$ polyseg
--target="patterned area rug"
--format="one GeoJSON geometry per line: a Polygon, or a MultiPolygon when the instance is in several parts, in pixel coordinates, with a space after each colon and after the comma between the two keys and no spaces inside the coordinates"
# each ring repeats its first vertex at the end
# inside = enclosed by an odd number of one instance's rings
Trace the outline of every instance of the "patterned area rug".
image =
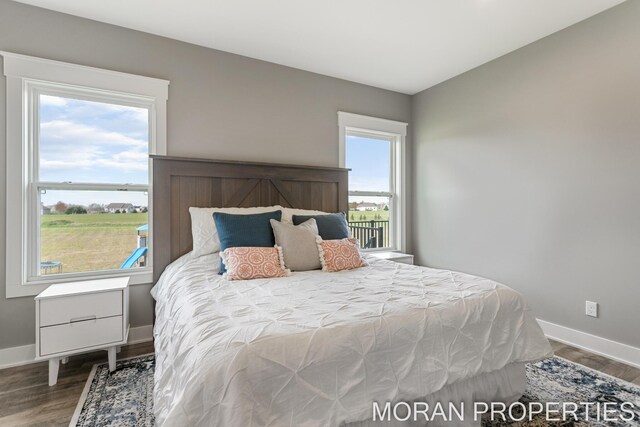
{"type": "Polygon", "coordinates": [[[69,426],[76,426],[82,427],[123,426],[153,427],[155,425],[153,411],[153,392],[155,359],[154,354],[141,356],[117,361],[116,369],[113,373],[109,372],[108,363],[96,364],[93,368],[69,426]]]}
{"type": "MultiPolygon", "coordinates": [[[[640,387],[581,365],[556,356],[536,363],[528,364],[526,368],[527,374],[527,389],[520,400],[526,407],[531,402],[560,402],[575,403],[577,408],[576,414],[577,422],[570,415],[566,416],[567,421],[547,421],[543,413],[532,417],[526,416],[522,422],[483,419],[482,427],[490,427],[505,426],[518,427],[556,426],[560,427],[605,426],[640,426],[640,387]],[[631,419],[634,421],[604,421],[604,416],[596,413],[598,406],[602,408],[607,401],[614,411],[607,416],[611,418],[619,418],[623,414],[625,419],[631,419]],[[632,410],[633,416],[626,412],[620,412],[620,405],[624,402],[630,402],[634,404],[632,410]],[[600,405],[591,405],[586,409],[580,402],[596,402],[600,405]]],[[[514,419],[521,419],[525,414],[521,411],[513,411],[514,419]]],[[[551,418],[561,418],[558,413],[551,413],[551,418]]],[[[553,410],[559,406],[552,406],[553,410]]]]}
{"type": "MultiPolygon", "coordinates": [[[[590,422],[547,422],[543,416],[534,417],[531,421],[511,422],[483,420],[482,427],[510,426],[514,427],[561,426],[640,426],[640,387],[604,374],[558,357],[553,357],[527,366],[528,389],[520,401],[526,405],[530,402],[612,402],[617,409],[621,402],[633,402],[634,421],[626,422],[595,422],[595,408],[590,408],[590,422]]],[[[141,426],[150,427],[154,426],[153,406],[154,354],[118,361],[116,371],[110,374],[106,363],[94,366],[73,418],[69,426],[109,426],[118,427],[141,426]]],[[[586,414],[579,410],[577,419],[584,420],[586,414]]],[[[515,418],[519,418],[520,414],[514,413],[515,418]]]]}

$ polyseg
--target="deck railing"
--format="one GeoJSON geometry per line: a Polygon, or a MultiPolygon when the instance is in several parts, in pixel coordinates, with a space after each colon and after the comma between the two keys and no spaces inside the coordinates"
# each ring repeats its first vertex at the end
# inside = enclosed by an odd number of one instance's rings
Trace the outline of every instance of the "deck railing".
{"type": "Polygon", "coordinates": [[[349,221],[349,227],[353,237],[358,239],[362,248],[366,249],[379,248],[383,248],[389,245],[389,220],[365,220],[363,221],[349,221]]]}

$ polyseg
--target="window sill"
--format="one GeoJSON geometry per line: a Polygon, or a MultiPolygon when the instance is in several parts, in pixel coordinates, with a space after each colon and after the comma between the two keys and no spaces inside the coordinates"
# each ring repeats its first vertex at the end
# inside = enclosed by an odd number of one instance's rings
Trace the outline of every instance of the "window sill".
{"type": "Polygon", "coordinates": [[[387,247],[383,248],[363,249],[361,247],[360,251],[368,254],[374,253],[385,252],[400,252],[400,251],[394,248],[390,247],[387,247]]]}
{"type": "Polygon", "coordinates": [[[39,294],[49,286],[56,283],[64,283],[78,281],[106,279],[110,278],[128,276],[130,277],[129,285],[150,284],[153,282],[153,275],[151,267],[137,271],[123,270],[100,274],[92,273],[82,273],[59,276],[52,275],[45,278],[39,278],[36,280],[30,281],[24,284],[13,284],[7,283],[6,292],[6,299],[13,298],[35,296],[39,294]]]}

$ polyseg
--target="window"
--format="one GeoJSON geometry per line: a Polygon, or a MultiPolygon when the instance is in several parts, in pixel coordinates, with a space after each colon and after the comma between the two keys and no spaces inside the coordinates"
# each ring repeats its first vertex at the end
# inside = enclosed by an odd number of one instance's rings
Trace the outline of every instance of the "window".
{"type": "Polygon", "coordinates": [[[52,282],[129,275],[134,283],[151,283],[151,242],[152,236],[150,170],[149,154],[166,154],[165,129],[167,82],[159,80],[28,57],[3,52],[7,85],[7,204],[8,246],[17,250],[7,252],[7,296],[35,295],[52,282]]]}
{"type": "Polygon", "coordinates": [[[360,242],[361,247],[366,250],[406,250],[405,225],[406,203],[404,198],[405,188],[405,171],[404,148],[407,124],[398,122],[347,113],[339,112],[340,144],[340,165],[351,169],[349,176],[349,206],[348,219],[351,232],[360,242]]]}
{"type": "Polygon", "coordinates": [[[137,230],[148,224],[149,142],[149,109],[145,106],[127,105],[125,99],[114,96],[107,102],[95,98],[81,90],[72,91],[66,88],[57,92],[41,87],[32,87],[33,101],[39,106],[33,110],[34,127],[37,131],[30,154],[34,180],[31,204],[35,209],[36,223],[28,228],[34,232],[35,251],[30,258],[30,276],[37,278],[46,275],[98,271],[116,270],[138,249],[142,249],[129,268],[141,268],[147,265],[148,240],[145,232],[137,230]]]}

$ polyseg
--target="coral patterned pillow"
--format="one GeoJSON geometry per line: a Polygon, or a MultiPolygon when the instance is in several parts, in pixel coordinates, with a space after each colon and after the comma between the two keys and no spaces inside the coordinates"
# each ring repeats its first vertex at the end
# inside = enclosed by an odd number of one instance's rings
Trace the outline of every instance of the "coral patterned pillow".
{"type": "Polygon", "coordinates": [[[361,257],[358,246],[358,240],[353,238],[348,238],[336,240],[324,240],[318,236],[317,241],[323,271],[334,272],[353,269],[366,266],[368,265],[365,260],[361,257]]]}
{"type": "Polygon", "coordinates": [[[222,260],[226,266],[227,270],[223,277],[229,280],[247,280],[263,278],[271,278],[284,277],[290,275],[290,270],[285,268],[283,259],[282,248],[278,246],[273,247],[235,247],[224,250],[221,254],[222,260]]]}

